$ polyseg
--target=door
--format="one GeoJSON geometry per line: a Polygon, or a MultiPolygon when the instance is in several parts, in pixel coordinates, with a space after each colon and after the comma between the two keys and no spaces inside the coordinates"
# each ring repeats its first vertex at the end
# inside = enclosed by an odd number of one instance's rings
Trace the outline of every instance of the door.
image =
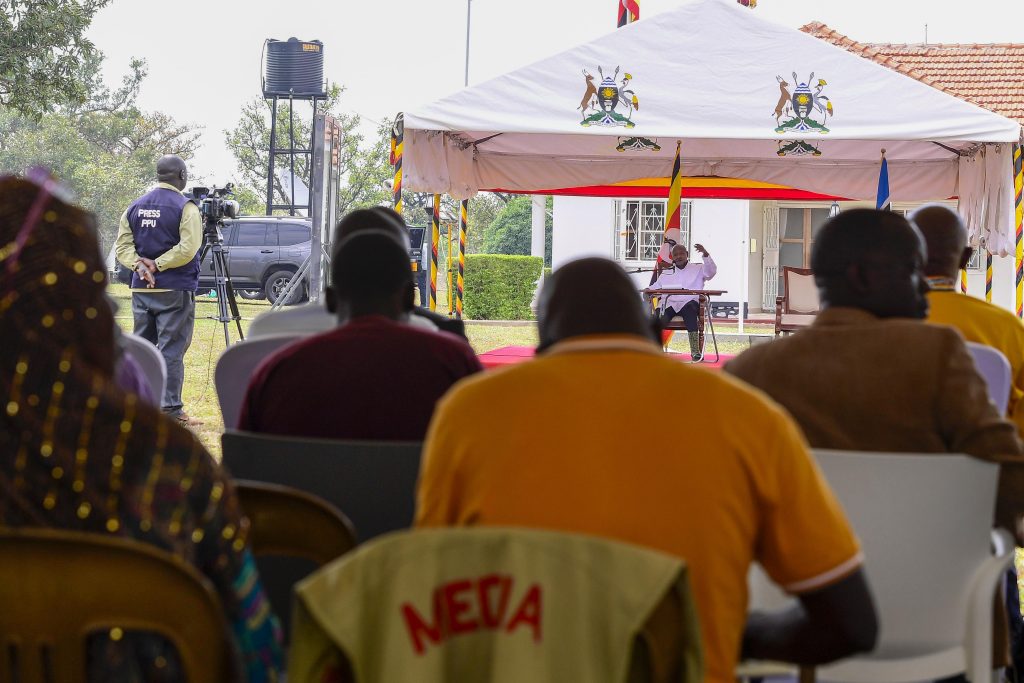
{"type": "Polygon", "coordinates": [[[784,284],[782,274],[782,267],[788,266],[800,268],[810,268],[814,240],[823,225],[827,222],[829,215],[829,208],[781,207],[779,211],[779,266],[777,277],[779,295],[784,295],[784,284]]]}
{"type": "Polygon", "coordinates": [[[778,294],[779,270],[779,208],[775,202],[769,202],[764,206],[763,213],[762,301],[762,311],[774,311],[778,294]]]}
{"type": "Polygon", "coordinates": [[[234,241],[231,247],[229,266],[232,277],[236,285],[246,283],[261,283],[263,277],[278,262],[277,232],[268,230],[269,224],[262,222],[239,221],[235,225],[234,241]]]}

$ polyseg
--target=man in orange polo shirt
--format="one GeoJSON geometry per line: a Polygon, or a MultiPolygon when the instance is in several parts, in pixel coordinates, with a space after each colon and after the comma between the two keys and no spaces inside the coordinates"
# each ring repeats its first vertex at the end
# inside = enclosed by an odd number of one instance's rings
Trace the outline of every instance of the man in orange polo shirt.
{"type": "Polygon", "coordinates": [[[860,548],[847,520],[816,467],[797,427],[782,410],[761,394],[731,379],[666,358],[629,277],[612,261],[585,258],[562,267],[546,283],[539,306],[540,345],[537,360],[461,381],[439,404],[427,436],[417,504],[417,526],[514,525],[600,535],[655,548],[683,558],[689,563],[701,624],[708,682],[731,683],[738,657],[818,664],[873,647],[877,628],[874,608],[861,568],[860,548]],[[799,605],[783,613],[747,615],[747,573],[756,559],[779,585],[799,597],[799,605]],[[662,440],[656,427],[665,420],[683,417],[696,427],[682,440],[662,440]]]}

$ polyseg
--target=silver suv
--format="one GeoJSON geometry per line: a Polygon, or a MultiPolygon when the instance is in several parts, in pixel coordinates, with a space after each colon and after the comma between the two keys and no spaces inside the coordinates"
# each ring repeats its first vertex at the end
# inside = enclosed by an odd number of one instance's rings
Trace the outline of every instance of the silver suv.
{"type": "MultiPolygon", "coordinates": [[[[270,217],[242,217],[224,220],[223,236],[228,268],[235,289],[247,298],[266,298],[275,303],[292,277],[311,252],[311,220],[305,217],[270,217]]],[[[215,284],[211,259],[208,253],[201,263],[199,290],[212,289],[215,284]]],[[[287,304],[295,304],[308,299],[308,278],[293,293],[287,304]]]]}

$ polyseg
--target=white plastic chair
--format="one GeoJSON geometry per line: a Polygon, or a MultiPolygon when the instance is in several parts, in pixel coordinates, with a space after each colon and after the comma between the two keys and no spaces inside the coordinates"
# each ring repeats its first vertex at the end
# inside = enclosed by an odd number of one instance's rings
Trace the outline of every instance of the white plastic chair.
{"type": "Polygon", "coordinates": [[[279,349],[302,338],[304,335],[280,334],[246,340],[230,346],[223,352],[218,360],[215,371],[215,385],[225,427],[231,429],[237,425],[244,397],[251,375],[260,362],[279,349]]]}
{"type": "Polygon", "coordinates": [[[991,531],[999,470],[998,465],[961,455],[870,453],[815,450],[815,457],[860,538],[866,558],[866,572],[874,594],[880,620],[879,642],[873,653],[853,657],[818,669],[818,679],[835,683],[912,682],[943,678],[963,672],[974,683],[993,680],[991,661],[994,594],[1012,558],[1012,541],[1004,530],[991,531]]]}
{"type": "Polygon", "coordinates": [[[1012,378],[1012,372],[1011,367],[1005,355],[995,348],[974,342],[966,342],[968,349],[973,357],[978,372],[986,381],[990,398],[1001,414],[1005,414],[1008,404],[1012,378]]]}
{"type": "Polygon", "coordinates": [[[153,392],[157,407],[159,407],[166,387],[167,373],[165,360],[157,347],[143,337],[130,333],[122,333],[121,337],[122,349],[128,355],[138,364],[153,392]]]}

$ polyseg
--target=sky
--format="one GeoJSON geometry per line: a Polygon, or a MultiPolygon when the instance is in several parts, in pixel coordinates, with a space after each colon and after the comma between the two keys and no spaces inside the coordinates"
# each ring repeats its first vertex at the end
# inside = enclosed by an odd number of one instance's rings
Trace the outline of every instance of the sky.
{"type": "MultiPolygon", "coordinates": [[[[160,5],[140,0],[115,0],[95,17],[88,36],[106,56],[105,76],[112,85],[120,82],[132,57],[146,59],[149,73],[138,100],[144,110],[160,111],[202,130],[201,147],[193,161],[193,177],[218,184],[237,179],[233,157],[224,144],[224,131],[233,127],[245,102],[261,97],[260,58],[265,38],[323,41],[327,80],[346,86],[341,109],[364,117],[366,134],[372,133],[375,121],[438,99],[463,88],[466,51],[467,0],[343,0],[332,4],[323,0],[186,0],[160,5]]],[[[921,43],[925,38],[925,24],[929,43],[979,43],[1024,42],[1024,1],[1015,0],[761,0],[753,11],[766,20],[796,28],[816,19],[860,42],[921,43]]],[[[471,19],[469,84],[478,83],[596,38],[615,29],[616,0],[471,0],[471,19]]],[[[686,3],[680,0],[640,0],[641,19],[686,3]]]]}

